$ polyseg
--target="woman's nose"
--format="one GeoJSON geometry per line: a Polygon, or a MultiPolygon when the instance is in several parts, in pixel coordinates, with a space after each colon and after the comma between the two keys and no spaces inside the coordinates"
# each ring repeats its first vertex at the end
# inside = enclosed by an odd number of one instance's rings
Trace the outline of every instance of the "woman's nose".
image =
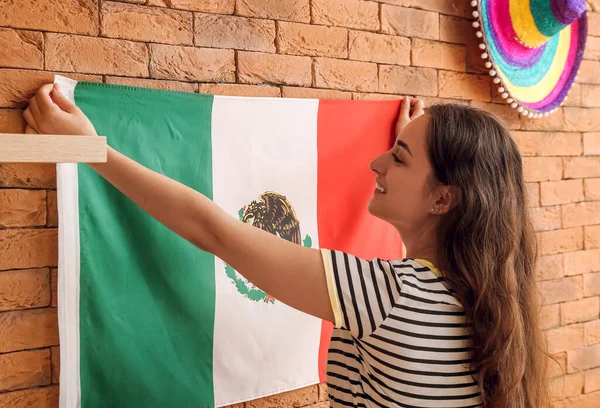
{"type": "Polygon", "coordinates": [[[369,166],[372,171],[378,174],[380,174],[384,172],[385,166],[385,157],[386,153],[385,153],[378,156],[371,161],[369,166]]]}

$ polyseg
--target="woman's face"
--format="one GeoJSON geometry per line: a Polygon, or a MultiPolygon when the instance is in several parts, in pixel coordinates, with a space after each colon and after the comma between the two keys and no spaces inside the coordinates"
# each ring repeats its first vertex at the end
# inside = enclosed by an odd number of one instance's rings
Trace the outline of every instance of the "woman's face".
{"type": "Polygon", "coordinates": [[[376,175],[376,188],[368,206],[369,212],[375,216],[391,223],[401,230],[412,229],[413,226],[418,225],[431,215],[432,209],[436,209],[435,200],[432,187],[434,178],[433,171],[427,152],[426,133],[429,117],[425,114],[412,121],[398,133],[395,145],[391,149],[374,159],[370,166],[376,175]]]}

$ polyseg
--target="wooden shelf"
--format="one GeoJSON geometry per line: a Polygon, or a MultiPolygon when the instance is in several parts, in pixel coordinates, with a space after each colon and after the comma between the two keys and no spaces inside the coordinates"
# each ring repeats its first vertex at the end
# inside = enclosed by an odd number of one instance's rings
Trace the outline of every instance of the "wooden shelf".
{"type": "Polygon", "coordinates": [[[102,163],[107,161],[107,150],[106,137],[102,136],[45,135],[29,134],[8,134],[0,133],[0,163],[26,163],[30,162],[45,163],[102,163]]]}

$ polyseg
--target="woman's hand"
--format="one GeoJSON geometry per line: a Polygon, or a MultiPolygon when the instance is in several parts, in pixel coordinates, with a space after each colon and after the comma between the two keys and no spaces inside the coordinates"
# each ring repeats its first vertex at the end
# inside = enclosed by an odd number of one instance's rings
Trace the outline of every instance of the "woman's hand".
{"type": "Polygon", "coordinates": [[[80,109],[61,94],[58,85],[50,83],[42,86],[30,100],[29,105],[22,115],[27,123],[26,133],[54,134],[59,135],[81,135],[96,136],[97,134],[93,125],[90,121],[80,109]]]}
{"type": "Polygon", "coordinates": [[[396,127],[396,137],[405,126],[413,120],[424,114],[424,102],[417,98],[413,98],[405,96],[401,104],[400,111],[396,127]]]}

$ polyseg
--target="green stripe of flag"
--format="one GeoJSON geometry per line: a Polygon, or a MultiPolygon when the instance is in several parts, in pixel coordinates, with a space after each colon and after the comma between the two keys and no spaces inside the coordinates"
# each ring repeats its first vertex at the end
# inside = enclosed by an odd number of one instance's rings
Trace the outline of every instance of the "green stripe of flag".
{"type": "MultiPolygon", "coordinates": [[[[199,407],[213,404],[212,358],[215,294],[214,256],[196,248],[153,219],[85,165],[78,165],[81,272],[80,285],[81,407],[199,407]]],[[[108,136],[108,144],[142,164],[187,185],[212,199],[211,116],[213,96],[145,89],[123,88],[90,83],[79,83],[75,90],[75,101],[94,124],[99,134],[108,136]],[[168,119],[163,113],[168,106],[168,119]]]]}

